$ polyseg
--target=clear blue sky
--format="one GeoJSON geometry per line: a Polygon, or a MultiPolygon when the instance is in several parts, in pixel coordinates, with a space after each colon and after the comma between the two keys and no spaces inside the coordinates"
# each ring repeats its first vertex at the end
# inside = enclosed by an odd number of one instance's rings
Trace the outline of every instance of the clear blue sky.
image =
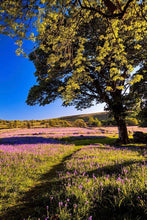
{"type": "MultiPolygon", "coordinates": [[[[104,105],[99,105],[82,111],[78,111],[73,107],[62,107],[62,101],[58,100],[48,105],[41,107],[37,105],[33,106],[28,106],[25,102],[29,89],[36,83],[35,78],[33,74],[35,70],[33,63],[26,58],[22,57],[19,57],[15,54],[16,46],[13,39],[3,35],[0,35],[0,119],[11,120],[21,120],[42,119],[46,119],[72,115],[89,113],[102,112],[104,105]]],[[[30,46],[29,44],[25,46],[30,46]]]]}

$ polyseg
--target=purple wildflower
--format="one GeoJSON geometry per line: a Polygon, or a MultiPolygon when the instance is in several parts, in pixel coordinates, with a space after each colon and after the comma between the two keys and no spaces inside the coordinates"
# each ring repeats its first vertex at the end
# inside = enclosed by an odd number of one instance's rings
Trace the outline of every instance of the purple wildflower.
{"type": "Polygon", "coordinates": [[[74,208],[77,208],[77,204],[74,204],[74,208]]]}
{"type": "Polygon", "coordinates": [[[63,202],[59,202],[59,206],[62,206],[63,204],[63,202]]]}
{"type": "Polygon", "coordinates": [[[86,206],[88,203],[88,201],[86,201],[85,204],[86,206]]]}

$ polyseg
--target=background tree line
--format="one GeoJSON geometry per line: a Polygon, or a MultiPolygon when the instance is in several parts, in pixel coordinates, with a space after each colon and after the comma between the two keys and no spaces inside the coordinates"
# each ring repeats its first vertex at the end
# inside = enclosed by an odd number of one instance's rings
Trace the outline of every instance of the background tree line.
{"type": "MultiPolygon", "coordinates": [[[[82,117],[79,115],[73,117],[75,118],[69,116],[64,118],[47,119],[41,120],[23,120],[25,121],[16,120],[10,121],[12,120],[0,120],[0,129],[4,129],[21,128],[40,128],[59,127],[91,127],[110,126],[117,126],[116,122],[113,116],[108,113],[99,113],[98,115],[94,114],[94,116],[90,114],[82,117]]],[[[130,113],[130,116],[127,117],[126,122],[128,126],[146,126],[145,122],[139,119],[140,118],[140,114],[136,119],[136,117],[134,113],[130,113]]]]}

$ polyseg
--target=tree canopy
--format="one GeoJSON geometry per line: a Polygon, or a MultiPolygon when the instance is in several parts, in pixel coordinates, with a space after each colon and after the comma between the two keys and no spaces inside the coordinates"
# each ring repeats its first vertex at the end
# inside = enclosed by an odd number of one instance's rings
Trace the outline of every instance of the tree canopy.
{"type": "MultiPolygon", "coordinates": [[[[133,0],[113,0],[115,1],[107,0],[42,0],[20,0],[22,1],[14,0],[1,0],[0,11],[0,33],[8,35],[15,38],[18,41],[16,42],[21,49],[16,52],[19,54],[24,52],[21,47],[23,39],[30,39],[35,41],[36,37],[40,33],[39,39],[42,43],[47,27],[50,26],[50,31],[59,32],[60,29],[60,40],[56,38],[54,45],[59,41],[61,42],[61,38],[68,36],[65,38],[71,38],[71,40],[66,41],[66,46],[64,40],[64,46],[68,47],[71,43],[77,30],[78,30],[80,24],[84,21],[89,22],[93,16],[101,17],[101,19],[106,19],[116,21],[114,20],[127,21],[129,17],[131,20],[131,24],[126,22],[126,31],[130,31],[133,26],[137,37],[139,37],[138,29],[145,27],[145,23],[147,20],[145,16],[146,14],[146,6],[144,0],[139,1],[133,0]],[[141,22],[143,17],[144,24],[141,22]],[[64,21],[66,18],[66,26],[64,21]]],[[[115,34],[117,35],[118,30],[115,30],[115,34]]],[[[113,25],[113,32],[115,28],[115,25],[113,25]]]]}

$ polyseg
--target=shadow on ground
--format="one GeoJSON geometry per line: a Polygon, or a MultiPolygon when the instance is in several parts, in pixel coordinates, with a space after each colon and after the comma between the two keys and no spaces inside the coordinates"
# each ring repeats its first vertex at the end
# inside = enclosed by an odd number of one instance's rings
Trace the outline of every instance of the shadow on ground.
{"type": "MultiPolygon", "coordinates": [[[[88,145],[92,145],[89,147],[99,148],[97,145],[107,145],[106,146],[105,148],[107,150],[112,147],[117,149],[121,149],[124,150],[124,149],[138,152],[139,154],[140,155],[145,156],[147,153],[147,145],[143,143],[141,144],[135,143],[134,144],[132,139],[130,139],[130,142],[132,142],[132,144],[123,145],[119,145],[119,143],[117,143],[117,138],[115,137],[97,136],[92,137],[86,136],[77,136],[73,137],[67,137],[60,139],[62,141],[68,144],[69,143],[75,144],[77,146],[88,145]]],[[[100,146],[100,150],[101,149],[104,149],[104,147],[102,148],[100,146]]]]}
{"type": "Polygon", "coordinates": [[[53,138],[37,137],[29,136],[26,136],[22,137],[17,137],[1,138],[0,140],[0,144],[7,145],[15,145],[20,144],[18,145],[29,144],[40,144],[38,143],[48,144],[61,143],[61,141],[57,140],[56,140],[53,138]]]}
{"type": "Polygon", "coordinates": [[[142,201],[146,201],[146,190],[142,191],[143,190],[138,190],[138,192],[134,193],[133,191],[131,195],[123,195],[123,198],[120,202],[120,198],[117,202],[117,199],[119,196],[118,188],[113,186],[114,185],[110,185],[108,186],[104,186],[103,188],[103,192],[101,200],[97,199],[96,198],[95,203],[94,205],[89,212],[92,217],[93,220],[143,220],[147,219],[146,206],[141,205],[139,200],[138,197],[142,197],[142,201]]]}
{"type": "Polygon", "coordinates": [[[127,160],[129,161],[124,161],[123,163],[113,164],[115,165],[110,165],[102,167],[99,168],[91,171],[86,172],[90,178],[93,178],[93,173],[96,177],[100,176],[109,175],[109,176],[114,175],[119,176],[119,175],[121,172],[124,176],[125,174],[124,172],[123,174],[123,169],[128,166],[135,164],[142,164],[146,163],[141,161],[142,160],[135,160],[137,161],[131,160],[127,160]]]}

